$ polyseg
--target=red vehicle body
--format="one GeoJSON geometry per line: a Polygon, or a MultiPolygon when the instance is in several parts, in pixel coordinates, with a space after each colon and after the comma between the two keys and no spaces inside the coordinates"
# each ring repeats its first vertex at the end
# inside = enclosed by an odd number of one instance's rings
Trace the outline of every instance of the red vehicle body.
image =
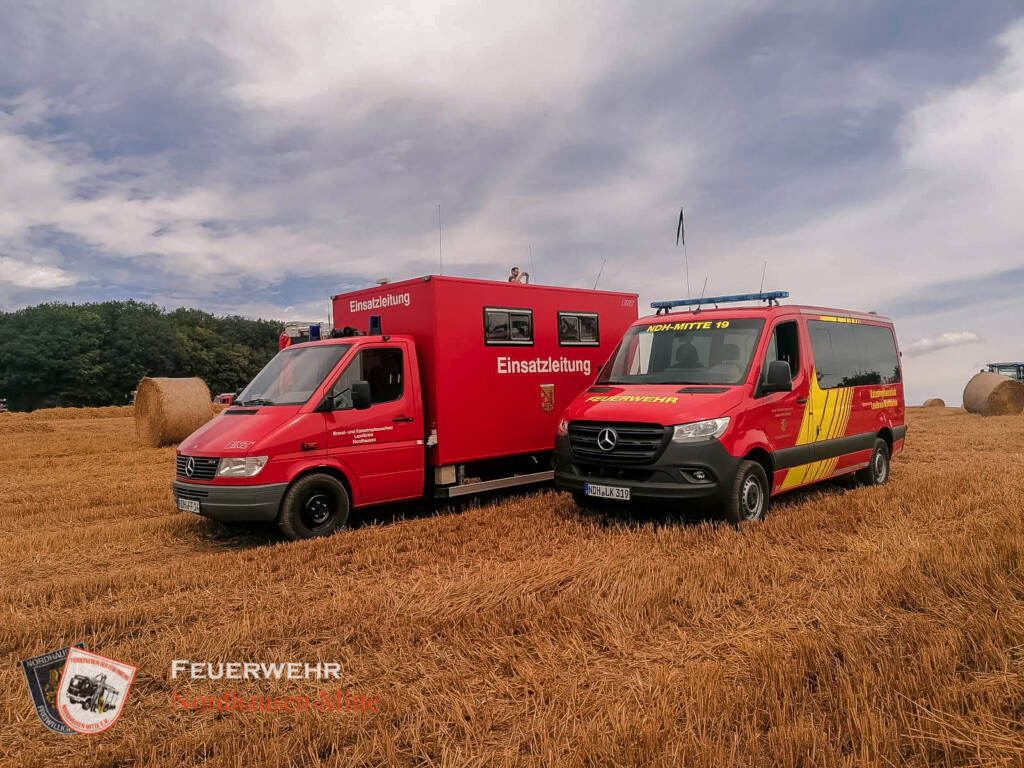
{"type": "Polygon", "coordinates": [[[329,534],[345,523],[349,509],[431,495],[449,496],[550,479],[552,439],[560,411],[590,384],[623,332],[637,316],[637,295],[432,276],[334,296],[334,339],[291,345],[280,352],[227,409],[180,443],[173,489],[178,508],[222,520],[277,520],[286,534],[294,538],[329,534]]]}
{"type": "Polygon", "coordinates": [[[559,488],[573,492],[581,505],[595,498],[627,500],[674,500],[709,499],[719,502],[733,522],[761,518],[771,495],[855,471],[866,483],[882,483],[888,479],[890,457],[902,450],[906,430],[900,356],[891,321],[876,314],[802,306],[769,306],[679,312],[642,318],[633,325],[595,383],[569,406],[559,423],[555,452],[555,482],[559,488]]]}

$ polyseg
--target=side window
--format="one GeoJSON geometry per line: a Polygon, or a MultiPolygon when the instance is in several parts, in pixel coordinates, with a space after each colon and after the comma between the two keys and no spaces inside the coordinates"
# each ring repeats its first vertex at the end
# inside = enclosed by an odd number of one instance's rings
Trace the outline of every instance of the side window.
{"type": "Polygon", "coordinates": [[[533,310],[527,309],[484,307],[484,331],[485,343],[489,345],[532,345],[534,341],[533,334],[533,310]]]}
{"type": "Polygon", "coordinates": [[[776,360],[782,360],[789,363],[791,373],[794,379],[799,375],[800,367],[798,325],[796,321],[787,321],[778,324],[773,331],[762,366],[762,379],[766,376],[769,362],[776,360]]]}
{"type": "Polygon", "coordinates": [[[837,367],[832,334],[836,324],[819,321],[808,321],[809,332],[815,369],[819,387],[826,389],[838,386],[840,377],[837,367]]]}
{"type": "Polygon", "coordinates": [[[363,377],[370,385],[372,404],[391,402],[401,399],[404,390],[403,373],[403,359],[402,350],[398,348],[376,348],[364,350],[361,354],[363,377]]]}
{"type": "Polygon", "coordinates": [[[853,328],[859,339],[862,375],[872,380],[865,382],[871,384],[894,384],[900,382],[900,366],[891,329],[884,326],[860,325],[853,328]]]}
{"type": "Polygon", "coordinates": [[[860,324],[850,324],[811,320],[808,324],[819,386],[823,389],[842,387],[896,383],[900,381],[900,368],[893,335],[889,327],[860,324]]]}
{"type": "Polygon", "coordinates": [[[352,360],[339,377],[332,389],[334,400],[334,410],[344,410],[353,408],[351,394],[352,385],[357,381],[366,380],[370,385],[372,404],[391,402],[402,398],[404,391],[404,371],[402,350],[398,348],[373,348],[363,350],[356,358],[352,360]]]}
{"type": "Polygon", "coordinates": [[[558,337],[560,346],[596,346],[600,345],[599,334],[599,319],[597,313],[574,312],[560,312],[558,314],[558,337]]]}

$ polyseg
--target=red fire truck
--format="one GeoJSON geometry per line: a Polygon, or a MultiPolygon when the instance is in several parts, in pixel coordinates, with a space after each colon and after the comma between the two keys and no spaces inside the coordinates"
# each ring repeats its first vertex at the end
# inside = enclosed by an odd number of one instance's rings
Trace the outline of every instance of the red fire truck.
{"type": "Polygon", "coordinates": [[[773,494],[855,471],[867,485],[887,482],[890,458],[902,449],[906,432],[900,357],[891,321],[876,314],[802,306],[779,306],[782,291],[652,304],[660,313],[635,322],[594,384],[572,403],[559,421],[555,450],[555,484],[572,492],[582,507],[599,500],[714,500],[722,505],[732,522],[761,519],[773,494]],[[768,301],[768,306],[721,308],[717,305],[754,300],[768,301]],[[680,305],[689,311],[669,312],[680,305]]]}
{"type": "Polygon", "coordinates": [[[291,345],[277,354],[227,409],[179,444],[173,492],[179,509],[221,520],[275,520],[290,538],[328,535],[344,525],[351,508],[428,496],[454,496],[550,479],[553,436],[560,412],[589,385],[637,314],[636,294],[429,276],[333,297],[333,339],[291,345]]]}

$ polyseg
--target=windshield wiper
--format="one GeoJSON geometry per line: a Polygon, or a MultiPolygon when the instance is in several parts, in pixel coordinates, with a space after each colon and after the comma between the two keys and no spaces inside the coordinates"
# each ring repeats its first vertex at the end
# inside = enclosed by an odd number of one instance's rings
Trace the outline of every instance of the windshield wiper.
{"type": "Polygon", "coordinates": [[[264,398],[253,398],[240,403],[241,406],[256,406],[265,405],[270,406],[275,405],[274,401],[264,398]]]}

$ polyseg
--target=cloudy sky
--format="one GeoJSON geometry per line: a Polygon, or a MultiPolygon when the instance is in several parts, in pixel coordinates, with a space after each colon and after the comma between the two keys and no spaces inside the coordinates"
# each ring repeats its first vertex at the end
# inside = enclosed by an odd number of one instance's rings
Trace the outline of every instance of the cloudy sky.
{"type": "Polygon", "coordinates": [[[548,2],[484,3],[230,2],[0,2],[0,308],[10,310],[40,302],[128,298],[278,319],[325,317],[328,294],[438,270],[438,208],[442,208],[444,273],[501,279],[516,262],[543,283],[592,287],[604,262],[601,287],[637,291],[643,302],[686,295],[683,258],[674,241],[677,210],[685,203],[691,286],[715,294],[757,290],[767,261],[766,289],[789,289],[795,301],[879,311],[895,318],[904,349],[909,402],[937,395],[959,404],[963,382],[985,361],[1024,358],[1024,15],[1020,0],[964,2],[548,2]]]}

